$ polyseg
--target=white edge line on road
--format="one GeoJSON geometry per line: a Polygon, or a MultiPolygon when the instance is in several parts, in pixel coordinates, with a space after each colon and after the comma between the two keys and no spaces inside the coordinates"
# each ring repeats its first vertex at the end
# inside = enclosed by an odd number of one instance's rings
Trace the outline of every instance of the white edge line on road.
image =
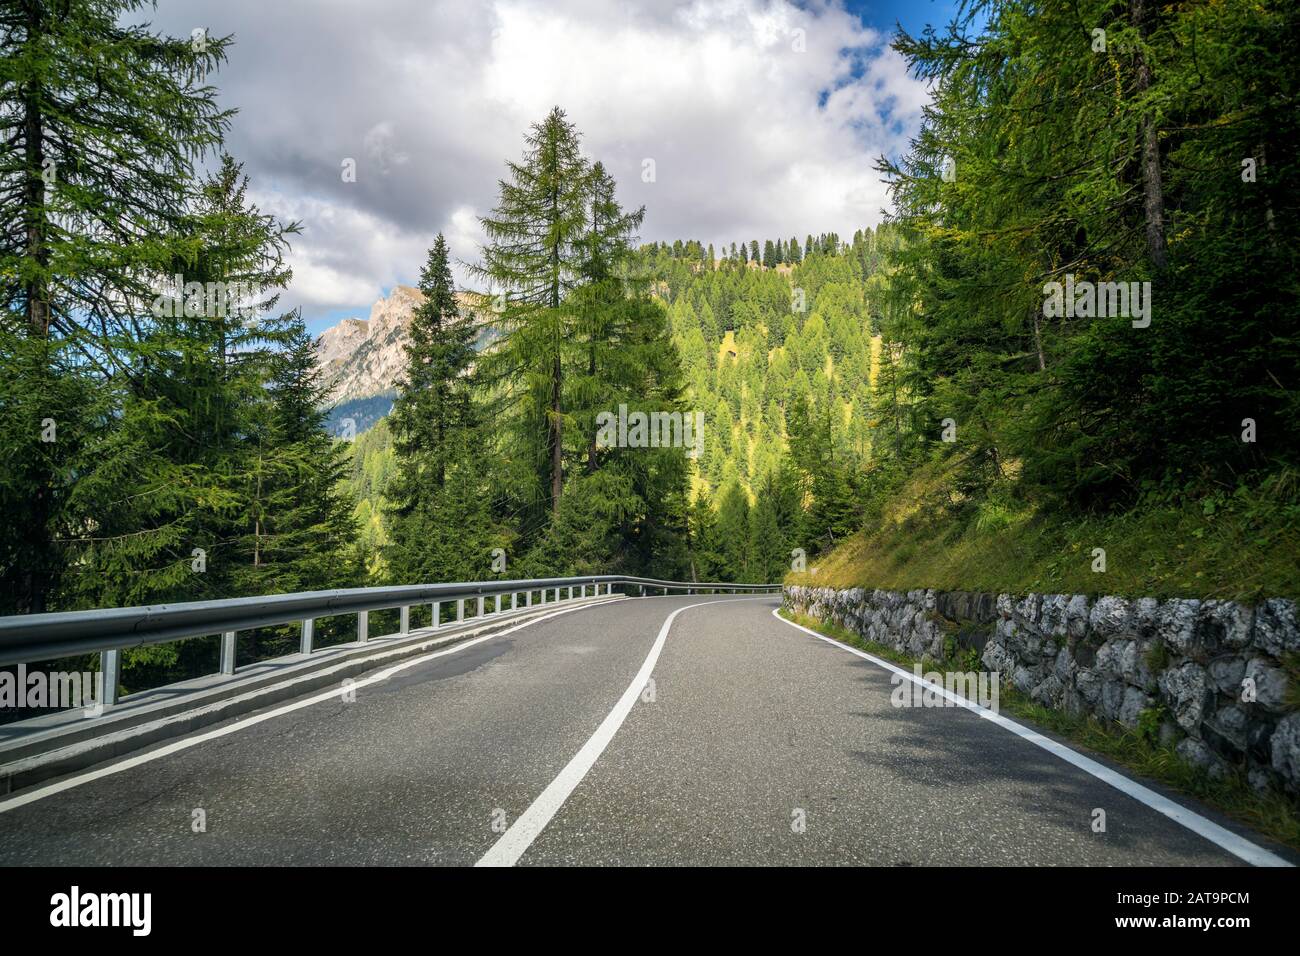
{"type": "Polygon", "coordinates": [[[545,789],[474,866],[479,867],[509,867],[514,865],[542,831],[589,771],[616,734],[648,682],[674,620],[683,611],[702,606],[739,601],[772,600],[773,594],[754,597],[701,602],[675,609],[664,621],[654,643],[635,677],[613,708],[586,743],[545,789]]]}
{"type": "Polygon", "coordinates": [[[777,607],[772,616],[790,626],[943,695],[948,700],[1010,731],[1162,814],[1244,861],[1256,866],[1289,867],[1293,864],[1206,818],[1123,775],[1047,737],[944,688],[928,683],[914,674],[878,657],[821,634],[781,616],[777,607]]]}
{"type": "MultiPolygon", "coordinates": [[[[104,777],[115,774],[239,731],[273,718],[329,700],[338,699],[342,691],[335,689],[306,698],[245,718],[234,718],[236,722],[210,731],[175,741],[157,749],[79,774],[0,801],[0,814],[104,777]]],[[[460,652],[483,642],[504,636],[531,625],[569,613],[614,602],[605,601],[560,610],[528,620],[507,629],[462,642],[445,649],[398,663],[367,677],[354,680],[347,689],[355,690],[387,679],[396,673],[440,657],[460,652]]]]}

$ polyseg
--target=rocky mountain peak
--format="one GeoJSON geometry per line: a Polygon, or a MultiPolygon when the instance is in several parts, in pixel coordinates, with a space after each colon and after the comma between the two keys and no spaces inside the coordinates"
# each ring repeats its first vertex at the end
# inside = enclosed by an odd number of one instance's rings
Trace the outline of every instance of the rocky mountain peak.
{"type": "MultiPolygon", "coordinates": [[[[377,300],[371,308],[368,319],[349,318],[326,330],[316,339],[318,364],[328,388],[327,404],[333,406],[349,401],[393,393],[404,366],[407,332],[413,312],[424,300],[423,294],[412,286],[396,285],[387,296],[377,300]]],[[[456,296],[463,315],[478,312],[479,297],[467,292],[458,292],[456,296]]]]}

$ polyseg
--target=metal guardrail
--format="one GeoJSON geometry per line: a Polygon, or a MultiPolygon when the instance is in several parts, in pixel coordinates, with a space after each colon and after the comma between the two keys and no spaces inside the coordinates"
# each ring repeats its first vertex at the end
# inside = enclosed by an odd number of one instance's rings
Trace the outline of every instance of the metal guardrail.
{"type": "Polygon", "coordinates": [[[294,623],[301,623],[300,655],[312,654],[315,619],[356,613],[358,643],[369,641],[368,611],[398,608],[400,615],[398,636],[409,632],[410,607],[431,604],[433,628],[586,597],[612,593],[612,588],[671,591],[768,593],[781,590],[780,584],[737,584],[717,582],[678,582],[619,575],[344,589],[196,602],[0,617],[0,666],[99,652],[104,676],[104,705],[117,703],[122,649],[195,637],[221,634],[220,674],[234,675],[236,663],[236,640],[238,632],[256,628],[294,623]],[[465,600],[476,600],[476,613],[466,618],[465,600]],[[510,607],[502,608],[502,597],[510,596],[510,607]],[[494,610],[487,610],[487,598],[494,598],[494,610]]]}

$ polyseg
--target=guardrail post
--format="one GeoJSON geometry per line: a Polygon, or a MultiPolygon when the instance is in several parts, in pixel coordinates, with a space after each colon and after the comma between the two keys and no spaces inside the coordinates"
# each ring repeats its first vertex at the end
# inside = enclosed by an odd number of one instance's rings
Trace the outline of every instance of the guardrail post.
{"type": "Polygon", "coordinates": [[[101,698],[100,703],[105,706],[111,706],[118,702],[118,692],[120,681],[120,671],[121,651],[115,649],[101,652],[100,657],[100,663],[102,678],[101,698]]]}
{"type": "Polygon", "coordinates": [[[499,592],[495,597],[495,613],[499,615],[502,611],[502,596],[499,592]]]}
{"type": "Polygon", "coordinates": [[[404,634],[409,633],[410,627],[410,610],[409,606],[402,606],[399,610],[399,633],[404,634]]]}
{"type": "Polygon", "coordinates": [[[357,636],[358,642],[363,643],[367,642],[369,637],[368,630],[368,611],[360,611],[357,615],[357,636]]]}
{"type": "Polygon", "coordinates": [[[554,590],[554,600],[557,604],[563,600],[560,595],[561,591],[561,587],[556,587],[554,590]]]}
{"type": "Polygon", "coordinates": [[[220,673],[224,675],[234,675],[235,669],[236,631],[227,631],[222,634],[220,653],[220,673]]]}
{"type": "Polygon", "coordinates": [[[432,616],[432,628],[436,629],[440,627],[441,605],[441,601],[434,601],[431,606],[432,616]]]}
{"type": "Polygon", "coordinates": [[[483,617],[485,612],[485,598],[483,595],[479,595],[477,599],[477,617],[483,617]]]}
{"type": "Polygon", "coordinates": [[[302,620],[301,630],[300,653],[307,655],[312,654],[314,633],[314,619],[307,618],[302,620]]]}
{"type": "Polygon", "coordinates": [[[458,623],[464,621],[464,598],[458,598],[456,601],[456,620],[458,623]]]}
{"type": "Polygon", "coordinates": [[[533,592],[530,588],[525,594],[525,608],[531,608],[533,604],[533,592]]]}

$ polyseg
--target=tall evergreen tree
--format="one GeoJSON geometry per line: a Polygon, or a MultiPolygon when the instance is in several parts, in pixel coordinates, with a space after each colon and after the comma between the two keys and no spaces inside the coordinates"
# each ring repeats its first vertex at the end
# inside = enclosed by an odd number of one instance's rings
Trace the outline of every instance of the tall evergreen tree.
{"type": "Polygon", "coordinates": [[[574,422],[577,434],[583,437],[587,471],[597,469],[596,418],[600,412],[617,408],[619,401],[629,397],[621,387],[639,374],[631,346],[643,313],[627,292],[640,285],[640,295],[645,295],[645,279],[626,275],[634,235],[644,218],[644,207],[626,213],[615,198],[616,183],[599,161],[592,166],[587,181],[587,227],[580,243],[583,257],[580,272],[583,283],[572,292],[573,336],[577,362],[567,377],[565,392],[567,417],[574,422]]]}
{"type": "Polygon", "coordinates": [[[523,409],[515,435],[524,461],[531,464],[533,489],[523,504],[535,517],[539,507],[558,512],[564,483],[564,371],[573,322],[568,295],[582,279],[582,241],[587,228],[587,202],[590,194],[589,167],[579,150],[579,134],[558,106],[527,135],[523,161],[507,163],[509,178],[500,182],[499,200],[491,215],[481,220],[487,239],[477,271],[505,301],[497,320],[505,334],[500,347],[485,364],[486,371],[500,381],[509,402],[523,409]]]}
{"type": "Polygon", "coordinates": [[[67,503],[89,533],[70,542],[80,572],[74,590],[80,600],[100,606],[227,596],[258,590],[247,568],[258,563],[263,504],[248,476],[256,476],[279,440],[271,437],[270,386],[276,374],[277,352],[294,346],[297,317],[274,315],[279,293],[292,276],[283,259],[297,224],[282,224],[246,202],[247,183],[237,162],[225,155],[220,166],[203,181],[200,196],[178,228],[194,251],[172,265],[183,281],[177,295],[160,295],[151,308],[148,330],[135,345],[130,367],[112,379],[117,410],[113,428],[95,448],[95,463],[78,477],[67,503]]]}
{"type": "Polygon", "coordinates": [[[689,513],[690,554],[689,558],[691,581],[721,581],[725,576],[721,546],[717,529],[717,516],[706,493],[701,493],[692,502],[689,513]]]}
{"type": "Polygon", "coordinates": [[[750,512],[749,538],[751,542],[750,575],[755,583],[773,583],[782,581],[788,566],[786,539],[778,522],[777,508],[772,478],[770,474],[757,493],[755,506],[750,512]]]}
{"type": "MultiPolygon", "coordinates": [[[[342,489],[348,466],[343,442],[328,435],[323,407],[327,391],[317,364],[316,347],[297,311],[289,315],[284,346],[270,357],[270,378],[265,387],[269,401],[258,405],[249,419],[243,480],[243,540],[236,545],[241,559],[231,582],[235,594],[291,593],[361,585],[365,576],[364,556],[359,547],[354,498],[342,489]]],[[[297,625],[253,630],[241,644],[241,653],[255,660],[294,652],[300,637],[297,625]]],[[[320,637],[342,630],[340,621],[322,621],[320,637]]]]}
{"type": "MultiPolygon", "coordinates": [[[[391,504],[388,520],[389,547],[385,559],[394,582],[414,581],[417,573],[427,578],[439,569],[423,552],[436,546],[426,534],[426,519],[440,497],[454,453],[480,454],[469,434],[476,426],[470,374],[475,358],[474,341],[476,330],[471,319],[461,313],[456,301],[446,241],[439,233],[422,268],[419,287],[424,299],[413,312],[405,348],[406,366],[389,419],[399,466],[389,493],[391,504]]],[[[441,518],[456,523],[460,516],[446,515],[441,518]]]]}
{"type": "Polygon", "coordinates": [[[724,580],[739,582],[748,581],[751,572],[750,549],[750,505],[748,496],[739,481],[733,481],[721,492],[718,512],[717,529],[723,560],[724,580]]]}
{"type": "Polygon", "coordinates": [[[0,277],[0,358],[8,372],[0,385],[0,430],[7,452],[0,474],[0,505],[7,517],[0,538],[0,589],[12,610],[41,611],[58,602],[59,577],[69,566],[58,542],[84,532],[67,510],[73,481],[94,459],[88,447],[118,424],[102,391],[112,369],[121,372],[132,365],[132,344],[142,332],[141,306],[154,296],[152,282],[176,260],[195,158],[218,144],[229,119],[201,78],[223,61],[228,38],[174,39],[151,32],[147,25],[123,26],[122,18],[145,5],[137,0],[26,0],[0,8],[0,125],[6,144],[0,155],[0,277]]]}

